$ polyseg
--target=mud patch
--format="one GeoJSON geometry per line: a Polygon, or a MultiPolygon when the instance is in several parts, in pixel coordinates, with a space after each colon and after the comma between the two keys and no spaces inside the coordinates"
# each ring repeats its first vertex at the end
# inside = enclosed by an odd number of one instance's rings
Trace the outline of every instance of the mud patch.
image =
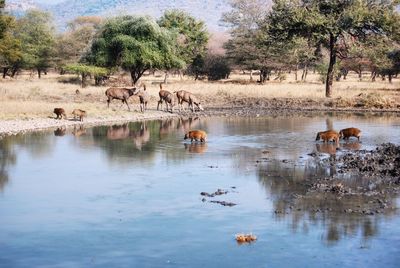
{"type": "Polygon", "coordinates": [[[381,213],[386,210],[395,210],[395,199],[398,195],[400,188],[400,147],[390,143],[386,143],[381,145],[374,150],[363,150],[352,152],[347,152],[343,155],[339,155],[333,161],[332,158],[320,160],[322,165],[329,167],[333,166],[337,169],[337,173],[331,177],[320,178],[313,181],[306,181],[307,189],[304,195],[297,195],[293,203],[293,209],[300,209],[299,204],[309,203],[320,204],[319,210],[336,210],[337,212],[354,213],[372,215],[377,213],[381,213]]]}

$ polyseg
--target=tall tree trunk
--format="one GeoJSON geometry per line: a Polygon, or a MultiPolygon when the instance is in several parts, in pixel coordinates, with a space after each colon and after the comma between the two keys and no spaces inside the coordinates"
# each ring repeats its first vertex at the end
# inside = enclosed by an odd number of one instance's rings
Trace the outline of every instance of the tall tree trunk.
{"type": "Polygon", "coordinates": [[[253,70],[250,70],[250,81],[253,81],[253,70]]]}
{"type": "Polygon", "coordinates": [[[393,76],[394,75],[390,74],[388,76],[389,83],[392,83],[392,80],[393,76]]]}
{"type": "Polygon", "coordinates": [[[131,77],[132,81],[132,86],[134,86],[138,81],[147,69],[142,69],[144,70],[138,69],[140,70],[136,69],[132,69],[134,70],[130,70],[131,77]]]}
{"type": "Polygon", "coordinates": [[[41,70],[39,69],[37,69],[38,77],[40,80],[41,76],[41,70]]]}
{"type": "Polygon", "coordinates": [[[166,71],[165,74],[163,83],[166,84],[167,84],[167,79],[169,75],[168,71],[166,71]]]}
{"type": "Polygon", "coordinates": [[[330,33],[330,38],[329,43],[330,53],[329,58],[330,56],[329,63],[326,81],[326,92],[325,96],[329,98],[332,97],[332,93],[334,74],[334,66],[336,63],[336,51],[335,46],[336,40],[337,38],[331,34],[330,33]]]}
{"type": "Polygon", "coordinates": [[[296,63],[295,70],[295,81],[298,81],[298,66],[296,63]]]}
{"type": "Polygon", "coordinates": [[[308,67],[306,63],[303,69],[301,80],[304,81],[306,81],[306,77],[308,72],[308,67]]]}
{"type": "Polygon", "coordinates": [[[371,76],[371,81],[374,82],[376,81],[376,71],[374,71],[376,70],[372,71],[371,76]]]}

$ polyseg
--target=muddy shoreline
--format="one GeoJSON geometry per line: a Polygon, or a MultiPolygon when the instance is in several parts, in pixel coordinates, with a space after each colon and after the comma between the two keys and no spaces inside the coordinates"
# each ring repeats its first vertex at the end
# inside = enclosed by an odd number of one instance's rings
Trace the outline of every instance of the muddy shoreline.
{"type": "Polygon", "coordinates": [[[357,215],[370,215],[386,213],[390,213],[397,210],[396,201],[400,193],[400,146],[390,143],[384,143],[372,150],[363,150],[339,152],[335,155],[330,155],[329,157],[321,158],[322,154],[310,154],[317,164],[331,170],[335,171],[333,175],[317,178],[308,178],[301,182],[302,186],[306,190],[301,193],[294,193],[284,201],[288,204],[286,209],[276,210],[275,214],[287,214],[294,211],[306,211],[312,214],[321,213],[327,213],[331,214],[343,213],[357,215]]]}

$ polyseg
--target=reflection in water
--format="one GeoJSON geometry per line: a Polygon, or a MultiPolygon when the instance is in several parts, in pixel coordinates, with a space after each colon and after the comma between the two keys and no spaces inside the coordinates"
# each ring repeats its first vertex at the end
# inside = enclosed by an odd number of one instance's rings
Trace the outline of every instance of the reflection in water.
{"type": "Polygon", "coordinates": [[[169,135],[171,132],[175,130],[175,127],[176,119],[169,119],[162,121],[161,119],[159,122],[160,126],[159,127],[159,135],[160,139],[162,139],[169,135]]]}
{"type": "MultiPolygon", "coordinates": [[[[271,261],[288,257],[295,260],[320,258],[310,265],[303,263],[302,267],[319,267],[323,258],[340,259],[344,262],[331,262],[332,266],[371,255],[369,267],[379,263],[376,259],[385,253],[392,264],[396,259],[380,248],[387,242],[392,246],[399,242],[391,237],[392,227],[398,235],[399,216],[383,221],[384,217],[392,216],[396,211],[389,209],[373,216],[342,212],[350,206],[377,201],[372,197],[328,194],[313,190],[314,181],[327,178],[335,182],[338,175],[334,165],[323,166],[306,154],[315,151],[333,155],[343,153],[333,144],[315,144],[315,133],[328,123],[340,128],[350,125],[360,126],[366,135],[361,145],[367,149],[385,140],[400,142],[400,138],[394,134],[398,128],[398,119],[355,117],[326,121],[326,117],[293,116],[272,118],[182,118],[131,123],[127,124],[89,128],[74,128],[71,135],[56,139],[52,132],[41,132],[15,136],[0,141],[0,186],[5,194],[0,194],[0,237],[2,248],[2,259],[12,264],[20,259],[23,264],[37,260],[36,267],[56,265],[72,262],[75,266],[88,267],[114,262],[119,266],[139,266],[135,251],[144,256],[140,261],[157,267],[172,259],[175,266],[204,267],[208,264],[194,261],[203,260],[205,254],[215,254],[210,259],[226,256],[237,249],[231,234],[242,231],[254,231],[261,239],[249,247],[257,256],[255,266],[262,266],[271,261]],[[231,187],[238,189],[220,197],[224,201],[237,201],[238,206],[231,208],[209,206],[199,198],[199,192],[231,187]],[[210,136],[208,143],[183,143],[183,133],[194,128],[205,129],[210,136]],[[347,253],[348,243],[356,247],[360,236],[373,244],[374,249],[347,253]],[[95,265],[81,262],[81,251],[97,257],[95,265]],[[322,235],[324,245],[343,243],[336,247],[323,247],[316,238],[322,235]],[[58,242],[66,238],[71,240],[66,249],[60,248],[58,242]],[[290,231],[281,221],[290,222],[290,231]],[[35,234],[27,238],[27,229],[35,234]],[[112,247],[119,244],[118,253],[112,247]],[[271,218],[269,211],[276,211],[271,218]],[[382,127],[390,130],[382,133],[382,127]],[[105,239],[111,239],[109,243],[103,243],[105,239]],[[267,243],[268,238],[276,244],[267,243]],[[112,252],[104,257],[103,252],[112,252]],[[198,246],[192,247],[194,240],[198,246]]],[[[348,176],[342,179],[346,189],[375,187],[372,179],[348,176]]],[[[232,258],[223,259],[225,266],[246,267],[239,262],[248,255],[234,254],[232,258]]],[[[340,143],[339,149],[360,150],[361,144],[357,142],[340,143]]],[[[276,261],[270,266],[279,267],[276,261]]]]}
{"type": "Polygon", "coordinates": [[[8,182],[9,181],[8,170],[9,166],[14,165],[16,162],[16,154],[12,147],[8,139],[2,139],[4,140],[0,140],[0,190],[3,190],[5,186],[8,182]]]}
{"type": "Polygon", "coordinates": [[[316,150],[320,153],[325,153],[331,155],[335,155],[337,151],[338,145],[334,143],[317,143],[316,146],[316,150]]]}
{"type": "Polygon", "coordinates": [[[140,125],[140,130],[130,129],[128,123],[121,125],[114,125],[108,128],[107,131],[107,136],[106,136],[108,140],[122,140],[131,139],[138,150],[141,150],[144,145],[150,140],[150,133],[144,121],[140,125]]]}
{"type": "Polygon", "coordinates": [[[200,122],[200,118],[199,117],[191,118],[186,118],[180,117],[177,124],[177,129],[180,130],[181,130],[185,133],[189,131],[194,129],[198,124],[200,122]]]}
{"type": "Polygon", "coordinates": [[[207,143],[184,143],[185,150],[186,150],[190,153],[203,153],[207,151],[207,143]]]}
{"type": "Polygon", "coordinates": [[[341,148],[348,150],[356,151],[361,149],[362,145],[360,142],[356,141],[348,141],[346,142],[341,144],[341,148]]]}
{"type": "Polygon", "coordinates": [[[72,133],[74,135],[72,136],[79,137],[86,134],[86,130],[83,125],[78,126],[80,127],[74,126],[72,133]]]}
{"type": "Polygon", "coordinates": [[[112,140],[121,140],[126,139],[128,138],[130,134],[130,130],[127,123],[126,124],[120,125],[116,125],[110,126],[107,130],[107,136],[106,134],[107,139],[112,140]]]}
{"type": "Polygon", "coordinates": [[[60,127],[55,130],[54,131],[54,135],[57,136],[64,136],[66,132],[66,128],[64,127],[60,127]]]}
{"type": "Polygon", "coordinates": [[[150,138],[150,132],[147,127],[145,123],[146,122],[143,122],[140,127],[140,130],[138,131],[132,131],[130,134],[135,145],[137,149],[142,150],[142,148],[145,144],[149,142],[150,138]]]}

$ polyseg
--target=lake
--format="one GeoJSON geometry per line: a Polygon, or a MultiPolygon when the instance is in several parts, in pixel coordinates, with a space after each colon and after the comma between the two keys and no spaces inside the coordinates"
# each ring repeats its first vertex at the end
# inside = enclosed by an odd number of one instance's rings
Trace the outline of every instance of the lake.
{"type": "Polygon", "coordinates": [[[362,149],[372,149],[384,142],[400,143],[400,120],[399,116],[354,114],[322,114],[309,116],[301,115],[270,117],[221,117],[169,119],[89,128],[59,129],[18,135],[0,139],[0,267],[322,267],[398,267],[400,260],[400,218],[397,210],[373,215],[357,215],[319,211],[315,209],[326,205],[322,203],[305,204],[301,210],[289,211],[292,197],[306,190],[301,182],[306,177],[333,176],[336,171],[331,168],[321,167],[309,153],[316,152],[323,158],[332,156],[332,146],[315,142],[316,132],[332,127],[337,130],[348,127],[358,127],[364,132],[360,142],[341,143],[338,153],[362,149]],[[201,144],[183,140],[184,133],[190,129],[202,129],[208,132],[208,142],[201,144]],[[235,240],[236,233],[252,233],[259,238],[251,244],[238,244],[235,240]],[[215,193],[219,188],[225,193],[211,197],[203,193],[215,193]],[[223,206],[227,203],[237,204],[233,206],[223,206]]]}

